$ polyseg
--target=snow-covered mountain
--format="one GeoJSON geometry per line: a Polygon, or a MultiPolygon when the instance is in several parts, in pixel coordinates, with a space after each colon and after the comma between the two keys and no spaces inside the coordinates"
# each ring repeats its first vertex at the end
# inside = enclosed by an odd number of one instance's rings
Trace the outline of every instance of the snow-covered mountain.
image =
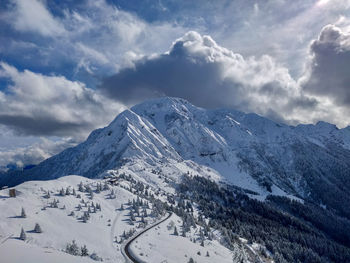
{"type": "Polygon", "coordinates": [[[275,122],[255,114],[246,114],[238,111],[226,109],[209,110],[196,107],[183,99],[165,97],[147,101],[119,114],[109,126],[93,131],[86,141],[44,161],[32,169],[22,172],[13,172],[1,177],[0,185],[13,185],[28,180],[40,180],[56,178],[70,174],[75,174],[92,178],[97,178],[119,169],[127,169],[143,180],[156,182],[156,174],[145,171],[144,167],[152,167],[156,170],[166,170],[169,176],[177,181],[186,172],[210,177],[215,180],[239,186],[255,192],[262,198],[270,193],[281,195],[292,195],[300,198],[312,200],[335,209],[349,217],[347,208],[350,204],[350,128],[339,129],[334,125],[323,122],[312,125],[299,125],[295,127],[275,122]]]}

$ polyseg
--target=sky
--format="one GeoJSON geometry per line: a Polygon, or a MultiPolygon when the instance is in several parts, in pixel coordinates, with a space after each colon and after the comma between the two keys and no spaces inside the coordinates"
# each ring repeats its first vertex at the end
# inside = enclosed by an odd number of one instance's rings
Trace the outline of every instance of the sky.
{"type": "Polygon", "coordinates": [[[350,125],[350,18],[350,0],[217,0],[188,0],[184,1],[162,0],[1,0],[0,5],[0,168],[10,164],[21,166],[37,163],[84,140],[92,130],[108,125],[119,113],[133,105],[153,97],[170,96],[185,98],[197,106],[208,108],[231,108],[247,112],[254,112],[276,121],[294,125],[324,121],[336,124],[340,128],[350,125]]]}

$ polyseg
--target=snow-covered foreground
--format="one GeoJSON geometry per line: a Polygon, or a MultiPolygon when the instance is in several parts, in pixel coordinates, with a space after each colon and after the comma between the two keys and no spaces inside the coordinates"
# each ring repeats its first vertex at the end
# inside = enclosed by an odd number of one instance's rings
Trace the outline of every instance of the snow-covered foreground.
{"type": "Polygon", "coordinates": [[[174,235],[174,226],[181,230],[182,221],[179,217],[173,214],[170,218],[156,227],[151,229],[141,236],[131,244],[131,250],[135,256],[144,262],[167,262],[171,263],[182,262],[188,262],[192,257],[195,262],[232,262],[232,251],[222,246],[216,240],[204,242],[204,248],[198,241],[195,243],[189,239],[199,239],[199,235],[198,231],[193,231],[185,237],[174,235]]]}
{"type": "Polygon", "coordinates": [[[118,211],[122,203],[127,203],[129,199],[136,198],[131,193],[119,187],[115,187],[115,191],[116,199],[108,199],[107,195],[110,191],[101,192],[100,194],[95,194],[92,201],[89,198],[86,193],[79,193],[77,185],[82,181],[84,184],[97,182],[96,181],[77,176],[67,176],[57,180],[47,181],[33,181],[24,183],[15,188],[19,193],[16,198],[5,198],[8,194],[8,190],[4,190],[0,191],[1,200],[0,205],[1,214],[0,217],[0,234],[2,238],[10,236],[13,238],[18,238],[22,227],[26,232],[27,238],[26,243],[40,247],[51,248],[58,250],[65,250],[66,244],[74,240],[80,246],[86,245],[90,253],[94,252],[103,257],[105,262],[119,262],[123,260],[122,254],[118,251],[119,245],[114,242],[114,236],[120,236],[124,230],[131,228],[126,219],[127,211],[118,211]],[[85,208],[80,199],[73,195],[61,196],[57,194],[59,190],[68,187],[75,188],[85,202],[92,202],[101,204],[101,212],[91,213],[91,218],[86,224],[77,219],[82,215],[82,211],[77,211],[77,206],[80,204],[85,208]],[[59,199],[58,208],[49,208],[43,209],[53,199],[59,199]],[[32,233],[35,223],[39,223],[44,233],[32,233]],[[21,218],[20,215],[22,206],[24,208],[27,216],[26,218],[21,218]],[[46,190],[52,191],[50,200],[44,197],[46,190]],[[75,216],[69,216],[72,210],[75,212],[75,216]]]}
{"type": "Polygon", "coordinates": [[[0,261],[5,263],[16,263],[20,262],[31,263],[47,262],[54,263],[63,263],[61,262],[70,263],[96,262],[91,259],[83,257],[76,257],[63,252],[61,252],[51,248],[43,248],[25,243],[23,241],[14,239],[10,239],[0,245],[0,261]]]}
{"type": "MultiPolygon", "coordinates": [[[[137,200],[137,195],[125,189],[130,189],[130,182],[126,180],[119,180],[117,185],[108,185],[108,189],[96,192],[96,185],[105,185],[105,180],[101,179],[93,180],[74,175],[48,181],[32,181],[24,183],[16,187],[17,198],[8,198],[8,189],[0,190],[0,248],[1,262],[94,262],[89,257],[73,256],[65,253],[66,246],[74,240],[80,250],[85,244],[89,255],[94,253],[105,262],[126,262],[121,250],[126,241],[124,234],[133,228],[139,233],[143,228],[139,226],[143,217],[136,216],[134,223],[130,225],[130,200],[137,200]],[[91,193],[78,191],[80,182],[85,186],[90,186],[93,190],[93,197],[91,200],[91,193]],[[42,233],[36,233],[34,229],[36,222],[40,225],[42,233]],[[25,241],[19,239],[22,227],[26,236],[25,241]],[[84,223],[84,214],[90,210],[90,218],[84,223]],[[69,189],[70,195],[61,195],[59,191],[69,189]],[[21,217],[21,211],[23,207],[26,217],[21,217]],[[101,210],[94,209],[97,205],[101,206],[101,210]],[[113,190],[115,196],[110,196],[113,190]],[[73,187],[76,192],[73,196],[73,187]]],[[[173,214],[169,219],[137,238],[131,245],[131,249],[137,257],[147,262],[187,262],[192,258],[197,262],[232,262],[231,252],[216,241],[205,241],[204,248],[199,241],[195,244],[192,240],[199,235],[194,227],[186,237],[174,236],[174,226],[180,231],[181,227],[181,219],[173,214]]],[[[151,214],[151,203],[149,208],[143,208],[147,213],[144,219],[150,223],[158,221],[151,214]]],[[[165,199],[160,194],[158,198],[165,199]]],[[[153,192],[150,187],[149,192],[153,192]]]]}

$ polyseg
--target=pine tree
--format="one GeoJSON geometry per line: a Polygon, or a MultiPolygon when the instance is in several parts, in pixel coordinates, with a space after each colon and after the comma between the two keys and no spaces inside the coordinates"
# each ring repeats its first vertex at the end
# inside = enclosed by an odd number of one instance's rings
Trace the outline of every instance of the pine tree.
{"type": "Polygon", "coordinates": [[[73,196],[76,196],[76,192],[74,187],[72,192],[73,196]]]}
{"type": "Polygon", "coordinates": [[[66,249],[66,253],[77,256],[80,255],[80,251],[79,248],[75,242],[75,239],[74,241],[73,239],[72,244],[67,244],[66,249]]]}
{"type": "Polygon", "coordinates": [[[174,228],[174,235],[177,236],[178,236],[178,232],[176,226],[174,228]]]}
{"type": "Polygon", "coordinates": [[[207,250],[206,257],[209,257],[210,256],[208,251],[207,250]]]}
{"type": "Polygon", "coordinates": [[[21,240],[25,241],[26,239],[26,235],[23,228],[21,229],[20,238],[19,236],[20,240],[21,240]]]}
{"type": "Polygon", "coordinates": [[[84,192],[83,184],[81,181],[78,186],[78,190],[81,192],[84,192]]]}
{"type": "Polygon", "coordinates": [[[70,191],[69,187],[67,187],[65,193],[65,195],[70,195],[70,191]]]}
{"type": "Polygon", "coordinates": [[[88,250],[85,244],[82,248],[81,246],[81,256],[88,256],[89,255],[88,250]]]}
{"type": "Polygon", "coordinates": [[[26,218],[27,217],[25,211],[23,207],[22,208],[21,213],[21,217],[24,218],[26,218]]]}
{"type": "Polygon", "coordinates": [[[37,222],[35,225],[34,232],[37,233],[42,233],[42,230],[39,224],[37,222]]]}

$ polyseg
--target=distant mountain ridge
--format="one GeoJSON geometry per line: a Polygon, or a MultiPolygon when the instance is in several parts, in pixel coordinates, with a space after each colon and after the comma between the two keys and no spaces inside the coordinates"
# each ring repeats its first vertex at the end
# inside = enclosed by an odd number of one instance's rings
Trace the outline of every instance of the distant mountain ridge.
{"type": "MultiPolygon", "coordinates": [[[[247,188],[254,191],[259,190],[267,192],[289,194],[327,206],[350,218],[350,213],[347,208],[350,204],[350,128],[339,129],[334,125],[320,121],[315,125],[299,125],[295,127],[275,122],[255,114],[248,114],[233,110],[226,109],[208,110],[197,107],[182,99],[165,97],[147,101],[121,113],[107,127],[93,131],[86,141],[46,160],[33,168],[22,172],[10,172],[0,177],[0,185],[13,185],[29,180],[43,180],[61,177],[70,174],[75,174],[92,178],[101,176],[107,171],[134,165],[161,167],[165,165],[172,167],[179,163],[191,163],[205,169],[200,170],[203,175],[216,173],[221,181],[247,188]],[[242,180],[251,180],[252,184],[242,183],[242,180]]],[[[179,172],[174,178],[181,178],[179,172]]]]}

